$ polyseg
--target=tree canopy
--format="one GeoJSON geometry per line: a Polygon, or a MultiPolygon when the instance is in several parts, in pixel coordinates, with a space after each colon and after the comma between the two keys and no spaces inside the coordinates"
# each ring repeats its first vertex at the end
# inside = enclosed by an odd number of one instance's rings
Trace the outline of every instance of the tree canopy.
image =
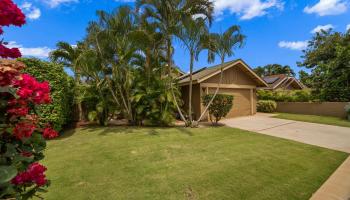
{"type": "Polygon", "coordinates": [[[346,33],[335,32],[329,31],[323,31],[315,35],[309,43],[308,48],[302,52],[305,54],[302,57],[303,60],[297,64],[301,67],[305,67],[312,70],[310,76],[302,72],[302,75],[305,83],[315,89],[315,94],[319,94],[319,99],[327,101],[350,101],[350,32],[346,33]]]}
{"type": "Polygon", "coordinates": [[[283,66],[279,64],[268,64],[270,65],[260,66],[255,68],[254,70],[258,75],[262,77],[267,76],[275,75],[280,74],[284,74],[288,76],[294,76],[296,75],[294,71],[289,65],[285,65],[283,66]]]}

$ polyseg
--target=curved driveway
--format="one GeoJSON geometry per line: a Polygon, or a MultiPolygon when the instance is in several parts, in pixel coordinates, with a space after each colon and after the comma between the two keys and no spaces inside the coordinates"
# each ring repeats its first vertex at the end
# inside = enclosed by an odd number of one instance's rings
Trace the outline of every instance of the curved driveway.
{"type": "Polygon", "coordinates": [[[314,145],[331,149],[345,152],[350,153],[350,128],[327,125],[312,123],[281,119],[273,118],[271,114],[266,114],[258,113],[257,115],[253,116],[229,119],[221,121],[228,126],[273,136],[292,140],[308,144],[314,145]]]}

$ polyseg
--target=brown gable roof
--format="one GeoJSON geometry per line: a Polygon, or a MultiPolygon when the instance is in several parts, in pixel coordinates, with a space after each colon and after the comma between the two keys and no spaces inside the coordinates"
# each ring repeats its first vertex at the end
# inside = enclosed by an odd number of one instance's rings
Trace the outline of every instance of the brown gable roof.
{"type": "Polygon", "coordinates": [[[292,84],[295,84],[300,89],[304,89],[304,86],[294,77],[290,77],[284,74],[279,74],[275,75],[267,76],[263,77],[264,80],[268,85],[270,87],[266,88],[261,88],[264,89],[271,89],[286,88],[292,84]]]}
{"type": "MultiPolygon", "coordinates": [[[[244,68],[246,73],[248,73],[257,84],[257,86],[263,87],[267,87],[268,86],[266,82],[253,71],[243,60],[239,59],[231,61],[224,63],[223,69],[226,70],[232,67],[238,66],[240,63],[244,68]]],[[[206,68],[203,68],[194,72],[193,73],[192,75],[193,83],[199,83],[215,75],[220,73],[221,65],[221,64],[206,68]]],[[[179,84],[182,85],[186,85],[190,82],[189,74],[186,74],[186,75],[179,77],[179,84]]]]}

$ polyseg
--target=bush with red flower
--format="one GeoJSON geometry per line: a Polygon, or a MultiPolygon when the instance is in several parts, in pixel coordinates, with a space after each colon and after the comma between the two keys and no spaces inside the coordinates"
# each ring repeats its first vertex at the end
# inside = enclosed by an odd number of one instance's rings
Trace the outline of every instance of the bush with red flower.
{"type": "Polygon", "coordinates": [[[50,91],[50,85],[46,82],[39,82],[33,77],[27,74],[23,74],[19,71],[25,67],[23,63],[12,60],[0,60],[0,141],[0,199],[14,198],[21,199],[26,199],[38,194],[39,191],[43,191],[43,187],[48,186],[49,182],[45,176],[46,167],[38,163],[44,156],[43,152],[46,146],[46,140],[57,137],[58,133],[48,124],[42,127],[36,111],[38,107],[44,104],[48,104],[51,102],[50,91]]]}
{"type": "MultiPolygon", "coordinates": [[[[46,139],[51,139],[57,137],[58,133],[52,129],[50,124],[42,125],[36,111],[40,105],[51,103],[50,88],[48,82],[39,82],[32,76],[19,72],[26,66],[22,63],[14,60],[0,60],[0,199],[28,199],[39,194],[38,193],[44,191],[44,187],[48,186],[49,182],[46,178],[45,174],[46,168],[38,162],[44,158],[43,152],[46,147],[46,139]]],[[[10,0],[0,0],[0,35],[4,33],[2,27],[11,25],[20,26],[25,23],[25,17],[19,8],[10,0]]],[[[16,48],[11,49],[6,47],[6,43],[1,38],[0,43],[0,58],[17,58],[21,56],[20,51],[16,48]]]]}
{"type": "MultiPolygon", "coordinates": [[[[3,27],[13,25],[17,26],[21,26],[26,23],[25,22],[25,16],[15,3],[13,3],[12,0],[1,0],[0,3],[0,35],[4,34],[3,33],[3,27]]],[[[18,48],[7,48],[5,45],[7,44],[0,39],[0,57],[5,58],[16,58],[21,57],[21,54],[18,48]]]]}

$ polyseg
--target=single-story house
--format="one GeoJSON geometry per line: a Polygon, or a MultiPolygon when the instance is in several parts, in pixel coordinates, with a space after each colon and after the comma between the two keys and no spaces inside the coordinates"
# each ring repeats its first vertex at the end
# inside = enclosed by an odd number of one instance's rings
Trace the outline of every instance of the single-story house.
{"type": "MultiPolygon", "coordinates": [[[[257,101],[256,90],[259,87],[268,87],[267,83],[260,77],[242,60],[240,59],[225,63],[223,69],[224,69],[223,80],[218,93],[225,94],[229,94],[234,96],[233,108],[226,117],[228,118],[253,115],[256,113],[256,105],[257,101]]],[[[194,118],[198,119],[205,108],[202,104],[201,97],[206,94],[211,94],[215,93],[220,77],[221,65],[217,65],[215,66],[201,69],[193,73],[193,82],[192,105],[194,118]]],[[[187,112],[189,103],[189,85],[190,79],[188,74],[183,76],[179,77],[179,84],[181,87],[182,98],[184,103],[183,109],[187,112]]],[[[208,115],[204,118],[207,119],[208,115]]]]}
{"type": "Polygon", "coordinates": [[[271,90],[279,90],[277,89],[286,90],[301,90],[305,88],[306,88],[299,80],[294,77],[291,77],[284,74],[279,74],[275,75],[267,76],[263,77],[263,79],[268,85],[268,87],[261,87],[258,89],[271,90]]]}

